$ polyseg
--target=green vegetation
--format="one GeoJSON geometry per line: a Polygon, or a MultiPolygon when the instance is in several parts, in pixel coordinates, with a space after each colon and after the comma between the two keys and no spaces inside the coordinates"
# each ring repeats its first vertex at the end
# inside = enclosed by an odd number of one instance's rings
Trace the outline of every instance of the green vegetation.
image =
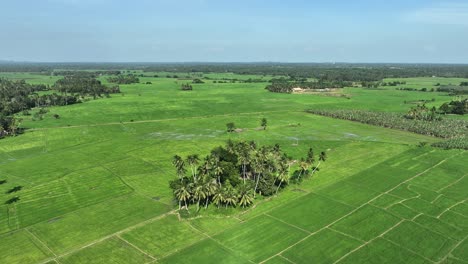
{"type": "Polygon", "coordinates": [[[133,75],[134,74],[130,74],[128,75],[118,75],[114,77],[109,77],[107,80],[112,83],[123,84],[127,84],[138,83],[140,82],[139,78],[133,75]]]}
{"type": "MultiPolygon", "coordinates": [[[[253,141],[248,142],[242,141],[238,142],[228,141],[225,147],[219,146],[212,150],[201,162],[198,154],[189,155],[185,160],[177,154],[173,158],[173,163],[178,178],[170,182],[170,186],[179,205],[179,210],[184,205],[188,211],[188,204],[197,204],[197,211],[201,210],[199,205],[204,205],[205,209],[212,203],[219,208],[222,204],[226,207],[231,206],[250,207],[257,193],[266,197],[278,193],[279,189],[284,187],[289,183],[291,165],[296,162],[282,152],[279,145],[269,146],[259,146],[253,141]]],[[[306,159],[302,158],[298,169],[293,174],[294,182],[301,182],[303,178],[310,176],[317,170],[321,162],[326,160],[326,152],[321,152],[317,166],[312,168],[315,158],[312,148],[310,148],[306,159]]]]}
{"type": "Polygon", "coordinates": [[[467,135],[468,133],[468,122],[463,120],[447,119],[435,119],[433,110],[427,110],[427,108],[421,106],[411,109],[409,113],[405,115],[396,113],[376,112],[357,110],[336,110],[332,111],[324,110],[308,110],[307,112],[341,119],[355,121],[368,124],[390,128],[394,128],[409,131],[420,134],[434,136],[442,138],[455,138],[467,135]]]}
{"type": "Polygon", "coordinates": [[[288,64],[279,67],[270,65],[146,65],[138,69],[128,65],[34,65],[14,65],[0,73],[0,78],[26,90],[43,85],[46,89],[31,92],[21,100],[12,100],[10,87],[1,107],[44,95],[77,96],[84,103],[68,104],[31,104],[24,112],[21,107],[5,116],[20,121],[16,127],[24,133],[15,137],[6,137],[0,140],[0,263],[331,263],[467,263],[468,208],[467,203],[467,154],[466,150],[433,148],[432,143],[450,148],[458,147],[466,130],[467,115],[440,115],[439,106],[458,100],[436,88],[468,81],[464,77],[466,66],[404,66],[395,70],[381,64],[370,67],[288,64]],[[350,99],[306,94],[273,93],[264,89],[272,79],[285,78],[294,82],[306,77],[308,82],[315,82],[328,73],[328,80],[352,81],[354,87],[342,88],[350,99]],[[120,74],[138,76],[140,83],[120,84],[120,94],[92,101],[94,90],[71,91],[78,83],[56,90],[54,84],[63,79],[93,78],[108,88],[108,79],[120,74]],[[361,112],[384,124],[393,120],[424,130],[422,134],[412,133],[406,128],[393,129],[358,120],[358,122],[308,113],[306,109],[319,109],[327,113],[342,111],[347,115],[361,112]],[[195,88],[192,92],[181,91],[181,85],[199,78],[205,83],[189,83],[195,88]],[[434,88],[434,92],[419,92],[423,88],[434,88]],[[412,88],[418,91],[400,91],[400,87],[412,88]],[[434,121],[423,120],[431,117],[435,106],[434,121]],[[207,189],[216,189],[220,195],[214,195],[207,189]]]}
{"type": "Polygon", "coordinates": [[[293,80],[294,81],[287,80],[283,78],[279,79],[273,79],[271,84],[266,86],[265,90],[266,89],[271,92],[282,93],[293,93],[294,88],[298,88],[306,90],[322,89],[335,88],[342,88],[347,86],[351,86],[354,84],[350,81],[334,80],[329,80],[325,77],[321,77],[318,81],[310,82],[305,79],[301,81],[297,81],[293,80]]]}
{"type": "MultiPolygon", "coordinates": [[[[86,96],[91,96],[96,99],[104,94],[108,97],[110,93],[120,93],[119,86],[109,88],[101,84],[101,82],[91,77],[85,77],[72,75],[56,81],[54,85],[50,87],[43,84],[36,85],[28,84],[24,80],[18,81],[11,81],[0,77],[0,138],[9,135],[15,135],[23,130],[19,129],[22,119],[14,117],[14,114],[21,112],[25,115],[30,115],[28,110],[34,107],[41,109],[34,115],[35,120],[37,119],[41,120],[47,111],[40,107],[59,106],[64,106],[82,102],[86,96]],[[41,92],[45,92],[50,90],[60,92],[60,94],[52,93],[38,94],[41,92]]],[[[58,119],[59,115],[53,116],[58,119]]]]}
{"type": "Polygon", "coordinates": [[[444,104],[440,106],[439,111],[445,114],[456,114],[461,115],[468,114],[468,99],[463,99],[465,100],[460,100],[452,101],[448,103],[444,103],[444,104]]]}
{"type": "Polygon", "coordinates": [[[192,85],[188,84],[182,84],[181,86],[181,90],[185,91],[189,91],[194,89],[193,88],[192,85]]]}

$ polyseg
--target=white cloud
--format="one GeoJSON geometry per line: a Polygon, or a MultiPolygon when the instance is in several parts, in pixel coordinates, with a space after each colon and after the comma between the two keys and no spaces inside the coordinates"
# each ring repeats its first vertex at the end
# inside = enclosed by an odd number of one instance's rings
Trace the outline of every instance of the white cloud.
{"type": "Polygon", "coordinates": [[[411,11],[403,15],[403,20],[407,22],[414,22],[428,24],[451,25],[455,25],[468,26],[468,3],[446,3],[423,8],[416,10],[411,11]]]}

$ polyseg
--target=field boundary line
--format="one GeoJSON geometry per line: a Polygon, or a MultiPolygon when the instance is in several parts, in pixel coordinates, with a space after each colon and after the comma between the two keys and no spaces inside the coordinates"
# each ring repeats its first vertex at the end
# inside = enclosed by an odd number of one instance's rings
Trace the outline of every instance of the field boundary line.
{"type": "Polygon", "coordinates": [[[267,213],[265,213],[263,214],[275,220],[285,224],[294,228],[302,231],[308,234],[311,234],[311,232],[307,230],[297,226],[289,223],[279,218],[273,216],[267,213]]]}
{"type": "Polygon", "coordinates": [[[387,194],[392,191],[404,184],[414,179],[436,167],[442,164],[447,160],[464,152],[459,153],[444,159],[421,172],[403,181],[386,191],[382,193],[381,193],[365,203],[354,209],[348,213],[341,217],[333,221],[329,224],[325,226],[310,234],[302,239],[291,245],[274,255],[260,262],[260,263],[264,263],[269,260],[275,257],[276,256],[281,254],[307,239],[312,236],[328,227],[329,227],[357,211],[367,205],[370,205],[371,202],[377,199],[385,194],[387,194]]]}
{"type": "Polygon", "coordinates": [[[332,197],[322,194],[312,191],[309,192],[311,193],[324,198],[338,203],[349,207],[353,208],[357,207],[354,205],[348,204],[341,201],[337,200],[332,197]]]}
{"type": "Polygon", "coordinates": [[[328,227],[326,228],[333,232],[341,234],[345,236],[353,239],[358,241],[362,243],[364,243],[367,241],[358,238],[351,235],[335,229],[331,227],[328,227]]]}
{"type": "MultiPolygon", "coordinates": [[[[206,240],[209,238],[207,237],[201,239],[188,244],[167,254],[162,255],[157,259],[163,259],[175,254],[180,251],[184,249],[206,240]]],[[[206,234],[192,226],[191,221],[191,220],[201,218],[203,218],[203,216],[197,216],[196,218],[182,219],[180,218],[180,214],[177,214],[178,218],[179,221],[185,224],[189,225],[190,228],[194,229],[194,230],[202,235],[206,236],[209,234],[206,234]]],[[[216,233],[215,234],[215,235],[220,233],[224,231],[225,230],[223,230],[216,233]]],[[[223,217],[218,217],[221,218],[223,217]]]]}
{"type": "MultiPolygon", "coordinates": [[[[95,202],[90,204],[83,207],[79,207],[71,211],[62,214],[55,217],[50,218],[37,222],[31,224],[27,226],[22,227],[17,229],[2,233],[1,234],[1,235],[6,234],[31,227],[32,226],[40,223],[44,223],[54,218],[66,216],[77,212],[78,211],[88,207],[91,206],[97,205],[102,203],[107,202],[124,197],[124,196],[137,195],[141,195],[135,192],[127,192],[129,193],[124,193],[120,195],[110,197],[104,200],[95,202]]],[[[165,205],[167,205],[163,203],[158,201],[154,201],[165,205]]]]}
{"type": "Polygon", "coordinates": [[[458,179],[446,186],[441,188],[442,189],[440,189],[435,192],[439,192],[454,185],[460,181],[465,177],[468,175],[468,174],[466,174],[464,175],[458,179]]]}
{"type": "Polygon", "coordinates": [[[153,260],[157,260],[157,258],[144,251],[129,241],[125,239],[119,234],[120,235],[116,235],[117,238],[128,244],[140,252],[147,256],[153,260]]]}
{"type": "Polygon", "coordinates": [[[436,198],[431,201],[431,204],[435,204],[433,203],[435,202],[439,199],[445,195],[443,194],[439,194],[436,198]]]}
{"type": "Polygon", "coordinates": [[[447,208],[439,214],[436,218],[438,219],[445,213],[449,211],[453,208],[460,204],[464,203],[464,202],[468,200],[466,199],[463,200],[458,202],[454,204],[447,208]]]}
{"type": "Polygon", "coordinates": [[[24,230],[34,239],[36,240],[43,246],[48,250],[50,251],[50,253],[56,257],[57,257],[57,255],[48,245],[32,232],[29,229],[25,228],[24,230]]]}
{"type": "Polygon", "coordinates": [[[436,263],[441,263],[449,257],[450,257],[453,251],[457,248],[467,239],[468,239],[468,235],[466,236],[456,244],[454,246],[447,254],[448,255],[446,255],[438,262],[436,263]]]}
{"type": "Polygon", "coordinates": [[[402,246],[399,244],[391,240],[387,239],[383,237],[381,238],[388,242],[393,244],[400,248],[401,248],[410,252],[428,261],[431,263],[436,263],[436,262],[432,260],[427,258],[428,257],[423,256],[416,252],[412,250],[402,246]]]}
{"type": "Polygon", "coordinates": [[[296,264],[295,262],[282,255],[278,255],[278,257],[280,257],[289,262],[289,263],[296,264]]]}
{"type": "Polygon", "coordinates": [[[173,210],[157,216],[143,221],[136,224],[120,230],[111,234],[102,237],[98,239],[94,240],[87,244],[85,244],[79,247],[73,248],[68,251],[56,256],[55,258],[50,258],[43,260],[37,263],[44,264],[52,260],[56,260],[56,259],[64,257],[77,252],[83,249],[90,247],[103,241],[113,237],[132,230],[141,227],[158,220],[163,218],[169,215],[174,214],[178,211],[177,210],[173,210]]]}
{"type": "Polygon", "coordinates": [[[388,229],[383,232],[379,235],[367,241],[359,246],[348,252],[333,263],[334,264],[338,263],[344,259],[348,256],[352,254],[362,248],[371,243],[375,240],[384,236],[384,235],[392,230],[398,226],[406,220],[402,220],[400,221],[388,229]]]}
{"type": "MultiPolygon", "coordinates": [[[[211,236],[200,230],[199,230],[193,226],[189,221],[188,224],[192,229],[193,229],[201,234],[205,236],[209,239],[213,241],[220,246],[228,250],[229,251],[234,253],[235,255],[240,256],[244,259],[251,263],[256,263],[254,262],[248,258],[241,255],[239,253],[232,249],[228,247],[219,241],[215,239],[211,236]]],[[[196,241],[199,242],[201,241],[196,241]]]]}

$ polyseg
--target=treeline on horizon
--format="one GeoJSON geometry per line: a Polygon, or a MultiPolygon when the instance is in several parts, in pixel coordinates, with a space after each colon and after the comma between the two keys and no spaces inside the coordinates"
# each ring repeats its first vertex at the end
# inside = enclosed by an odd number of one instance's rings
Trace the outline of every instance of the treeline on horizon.
{"type": "Polygon", "coordinates": [[[329,79],[344,81],[380,81],[386,78],[435,77],[451,77],[468,78],[468,65],[460,64],[363,64],[339,63],[335,64],[329,63],[8,63],[4,62],[0,64],[0,72],[31,72],[49,75],[53,75],[55,70],[68,71],[88,70],[103,71],[102,74],[108,74],[117,75],[119,70],[141,70],[147,72],[165,72],[178,73],[182,72],[193,73],[197,72],[210,73],[224,73],[228,72],[237,74],[285,76],[300,78],[319,78],[325,76],[329,79]]]}

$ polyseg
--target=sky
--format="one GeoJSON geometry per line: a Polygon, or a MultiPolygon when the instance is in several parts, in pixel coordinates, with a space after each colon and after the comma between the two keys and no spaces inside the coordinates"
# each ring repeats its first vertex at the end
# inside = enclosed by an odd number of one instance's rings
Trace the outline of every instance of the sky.
{"type": "Polygon", "coordinates": [[[94,0],[0,0],[0,60],[47,62],[341,62],[436,63],[468,63],[468,0],[439,1],[423,0],[329,0],[323,1],[305,0],[94,0]]]}

